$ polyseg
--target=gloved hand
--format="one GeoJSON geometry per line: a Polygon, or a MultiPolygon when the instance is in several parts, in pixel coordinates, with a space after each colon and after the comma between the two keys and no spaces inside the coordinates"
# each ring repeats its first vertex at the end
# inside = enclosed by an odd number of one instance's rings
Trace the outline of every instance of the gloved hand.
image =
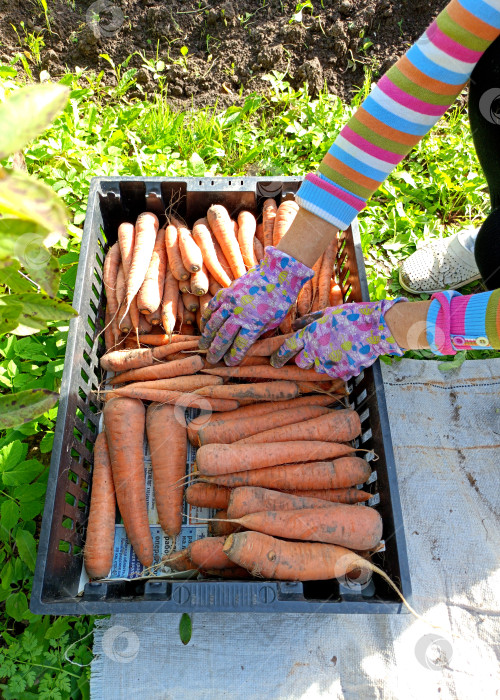
{"type": "Polygon", "coordinates": [[[205,325],[199,348],[209,348],[206,359],[214,364],[224,356],[227,365],[237,365],[242,359],[249,348],[261,334],[280,325],[290,307],[296,300],[299,292],[305,282],[313,277],[313,270],[276,248],[267,247],[262,261],[240,278],[234,281],[229,288],[219,290],[209,304],[204,316],[205,325]]]}
{"type": "Polygon", "coordinates": [[[286,340],[283,344],[271,357],[271,364],[275,367],[281,367],[296,354],[295,361],[300,368],[313,368],[319,373],[325,373],[332,377],[346,380],[361,373],[362,370],[373,364],[380,355],[388,354],[402,356],[404,351],[394,340],[383,316],[396,302],[408,300],[399,296],[396,300],[385,300],[374,302],[349,303],[325,309],[321,316],[286,340]]]}

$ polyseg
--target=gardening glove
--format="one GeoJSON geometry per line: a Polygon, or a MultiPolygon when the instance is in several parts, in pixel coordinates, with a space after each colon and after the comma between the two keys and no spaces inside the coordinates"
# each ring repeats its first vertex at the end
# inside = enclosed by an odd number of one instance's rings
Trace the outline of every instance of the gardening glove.
{"type": "Polygon", "coordinates": [[[208,348],[207,359],[209,363],[217,363],[223,356],[227,365],[232,366],[240,362],[250,347],[260,335],[279,326],[291,306],[296,300],[301,288],[314,274],[313,270],[274,247],[267,247],[262,261],[240,278],[234,281],[229,288],[219,290],[210,302],[204,314],[205,325],[199,347],[203,349],[208,348]]]}
{"type": "Polygon", "coordinates": [[[313,368],[319,373],[346,380],[361,373],[361,371],[373,364],[379,356],[387,354],[401,356],[406,352],[395,342],[385,321],[384,315],[396,302],[408,300],[399,296],[396,300],[385,300],[373,302],[350,303],[328,308],[317,314],[318,318],[285,340],[281,347],[271,356],[271,364],[275,367],[281,367],[290,359],[295,356],[295,362],[299,367],[307,369],[313,368]]]}

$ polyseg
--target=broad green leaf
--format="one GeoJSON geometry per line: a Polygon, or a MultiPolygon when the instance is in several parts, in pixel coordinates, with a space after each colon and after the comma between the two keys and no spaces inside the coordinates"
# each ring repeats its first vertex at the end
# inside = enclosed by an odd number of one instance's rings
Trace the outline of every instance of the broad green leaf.
{"type": "Polygon", "coordinates": [[[32,534],[24,529],[21,529],[17,531],[15,538],[17,548],[21,558],[33,572],[35,568],[36,556],[36,543],[32,534]]]}
{"type": "Polygon", "coordinates": [[[26,595],[21,591],[10,595],[6,601],[5,607],[7,615],[19,622],[26,618],[26,613],[28,613],[28,605],[26,595]]]}
{"type": "Polygon", "coordinates": [[[30,293],[18,294],[0,297],[0,304],[2,300],[18,303],[22,305],[22,313],[18,320],[20,324],[24,325],[30,328],[46,329],[47,321],[57,321],[68,320],[77,315],[76,311],[68,304],[58,299],[53,299],[41,293],[34,292],[30,293]]]}
{"type": "Polygon", "coordinates": [[[49,245],[52,234],[48,234],[45,228],[31,221],[10,217],[4,217],[0,219],[0,260],[13,257],[18,259],[23,266],[27,267],[36,265],[41,266],[45,265],[51,254],[46,251],[46,246],[49,245]]]}
{"type": "Polygon", "coordinates": [[[41,513],[43,506],[42,500],[34,500],[36,501],[31,501],[20,504],[20,516],[22,520],[27,521],[31,520],[41,513]]]}
{"type": "Polygon", "coordinates": [[[44,465],[34,458],[21,463],[12,470],[2,472],[2,479],[5,485],[14,486],[18,486],[24,484],[28,484],[34,479],[39,476],[44,469],[44,465]]]}
{"type": "Polygon", "coordinates": [[[50,247],[65,235],[68,215],[65,205],[49,186],[21,171],[5,170],[0,170],[0,213],[37,223],[44,227],[50,234],[45,240],[45,245],[50,247]]]}
{"type": "Polygon", "coordinates": [[[8,589],[14,578],[14,568],[11,558],[3,567],[0,575],[1,583],[1,587],[4,589],[8,589]]]}
{"type": "Polygon", "coordinates": [[[57,639],[69,630],[70,626],[70,623],[68,619],[64,617],[58,617],[55,621],[48,629],[45,634],[45,639],[57,639]]]}
{"type": "Polygon", "coordinates": [[[40,450],[42,454],[49,453],[52,449],[54,438],[54,432],[47,432],[43,437],[40,443],[40,450]]]}
{"type": "Polygon", "coordinates": [[[0,66],[0,78],[13,78],[17,76],[17,70],[14,68],[10,66],[0,66]]]}
{"type": "Polygon", "coordinates": [[[28,86],[12,92],[9,96],[0,106],[0,123],[3,127],[0,131],[0,159],[4,158],[10,154],[22,149],[25,145],[44,130],[64,107],[68,99],[69,91],[67,87],[57,84],[48,83],[28,86]]]}
{"type": "Polygon", "coordinates": [[[26,265],[29,277],[37,284],[41,287],[42,291],[52,298],[56,296],[59,289],[61,275],[57,258],[51,255],[47,249],[43,249],[48,255],[48,260],[46,264],[42,266],[38,265],[32,266],[26,265]]]}
{"type": "Polygon", "coordinates": [[[184,645],[188,644],[191,638],[192,634],[192,623],[189,614],[183,613],[180,620],[179,627],[179,633],[181,641],[184,645]]]}
{"type": "Polygon", "coordinates": [[[18,293],[33,292],[34,286],[23,275],[19,274],[20,265],[17,260],[11,260],[9,264],[0,267],[0,284],[8,286],[11,292],[18,293]]]}
{"type": "Polygon", "coordinates": [[[23,305],[12,299],[12,295],[0,296],[0,335],[4,334],[13,330],[18,324],[19,320],[18,320],[23,310],[23,305]]]}
{"type": "Polygon", "coordinates": [[[0,471],[8,470],[12,469],[25,458],[28,450],[28,445],[18,440],[16,440],[0,448],[0,471]]]}
{"type": "Polygon", "coordinates": [[[59,396],[57,393],[44,389],[38,390],[28,390],[22,391],[12,394],[0,396],[0,430],[10,429],[28,422],[44,413],[54,406],[58,400],[59,396]]]}
{"type": "Polygon", "coordinates": [[[20,513],[18,504],[14,501],[9,499],[4,501],[1,506],[1,520],[2,526],[7,530],[11,530],[17,523],[19,519],[20,513]]]}
{"type": "Polygon", "coordinates": [[[16,488],[13,493],[13,497],[20,502],[28,502],[37,499],[41,498],[45,493],[46,489],[46,485],[42,483],[37,483],[30,484],[24,484],[16,488]]]}

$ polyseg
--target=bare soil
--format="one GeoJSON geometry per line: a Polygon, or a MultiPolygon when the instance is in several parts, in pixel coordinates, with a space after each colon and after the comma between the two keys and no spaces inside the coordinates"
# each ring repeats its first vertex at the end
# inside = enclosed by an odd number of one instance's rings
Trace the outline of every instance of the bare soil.
{"type": "Polygon", "coordinates": [[[77,67],[103,72],[106,84],[116,84],[116,77],[107,61],[99,54],[108,54],[117,65],[136,51],[128,66],[137,68],[138,92],[152,93],[158,90],[158,80],[144,64],[160,58],[165,64],[164,75],[169,102],[178,107],[233,103],[252,91],[263,92],[270,86],[262,78],[272,70],[280,71],[295,88],[307,82],[313,96],[326,84],[329,91],[349,101],[356,87],[362,84],[366,65],[370,67],[375,78],[382,74],[418,37],[446,4],[446,0],[313,0],[298,14],[304,2],[293,0],[147,0],[140,2],[129,0],[98,0],[92,3],[73,0],[48,0],[50,32],[39,0],[0,0],[0,59],[8,63],[16,52],[27,51],[34,76],[47,69],[54,80],[77,67]],[[38,61],[25,42],[26,33],[42,36],[44,43],[38,61]]]}

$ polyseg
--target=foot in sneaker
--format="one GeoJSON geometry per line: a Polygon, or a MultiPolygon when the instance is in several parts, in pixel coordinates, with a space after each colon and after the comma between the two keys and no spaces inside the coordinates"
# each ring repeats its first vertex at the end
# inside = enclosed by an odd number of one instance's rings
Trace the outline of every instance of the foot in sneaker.
{"type": "Polygon", "coordinates": [[[473,248],[477,230],[468,228],[463,230],[451,237],[444,239],[436,239],[414,253],[401,263],[399,271],[399,280],[402,288],[411,293],[434,293],[448,289],[457,289],[481,277],[474,258],[473,248]]]}

